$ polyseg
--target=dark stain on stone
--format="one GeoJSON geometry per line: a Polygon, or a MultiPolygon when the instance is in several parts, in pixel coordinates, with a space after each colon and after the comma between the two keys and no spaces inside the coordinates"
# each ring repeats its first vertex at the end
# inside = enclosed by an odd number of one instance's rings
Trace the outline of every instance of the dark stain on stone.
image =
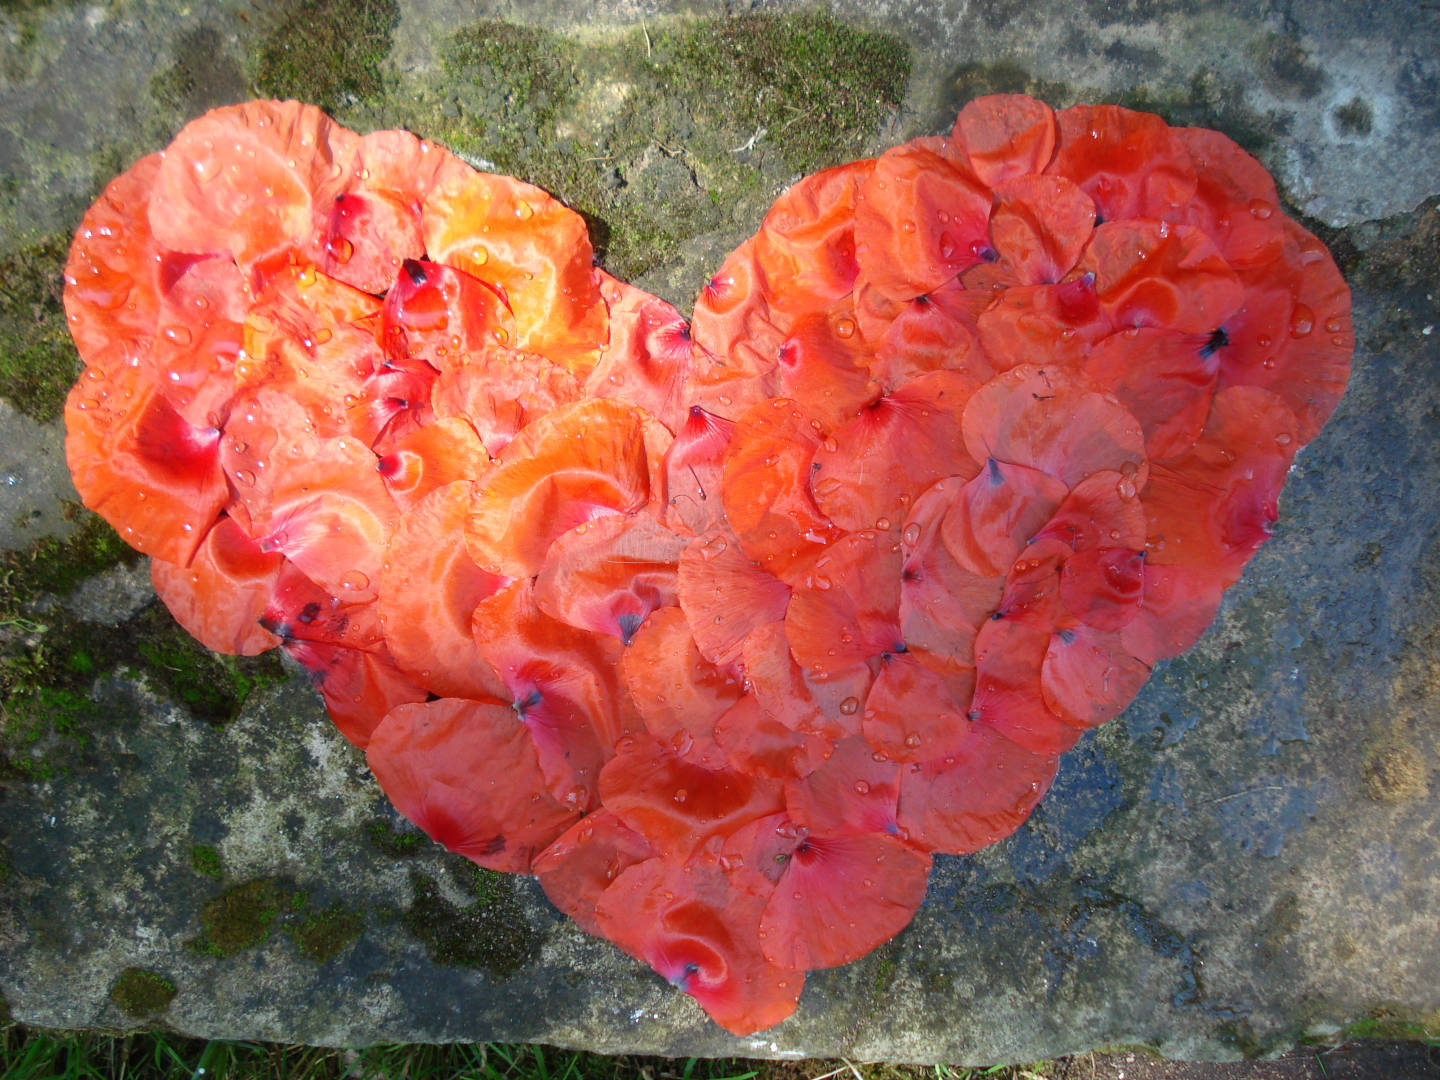
{"type": "Polygon", "coordinates": [[[128,1015],[137,1019],[156,1015],[166,1010],[176,994],[176,987],[171,980],[153,971],[137,967],[128,967],[122,971],[110,988],[109,998],[128,1015]]]}
{"type": "Polygon", "coordinates": [[[1369,102],[1358,96],[1354,96],[1347,103],[1334,109],[1331,114],[1337,131],[1342,135],[1352,137],[1362,137],[1370,134],[1373,127],[1373,114],[1369,102]]]}
{"type": "Polygon", "coordinates": [[[1132,45],[1117,39],[1105,47],[1104,54],[1113,64],[1135,72],[1153,72],[1164,68],[1164,56],[1155,49],[1132,45]]]}
{"type": "Polygon", "coordinates": [[[447,900],[434,880],[415,870],[410,875],[414,899],[401,916],[401,924],[424,945],[432,961],[439,965],[481,968],[503,979],[530,965],[539,953],[543,936],[529,925],[516,896],[514,878],[476,868],[471,885],[476,901],[461,907],[447,900]]]}
{"type": "Polygon", "coordinates": [[[181,34],[172,45],[173,64],[152,78],[149,90],[156,103],[176,112],[180,120],[188,119],[216,107],[242,101],[250,96],[242,68],[236,57],[229,52],[220,34],[212,27],[200,26],[181,34]]]}
{"type": "Polygon", "coordinates": [[[1298,895],[1292,891],[1287,891],[1278,897],[1270,910],[1257,926],[1255,948],[1263,964],[1272,965],[1278,960],[1290,938],[1300,927],[1302,922],[1298,895]]]}
{"type": "Polygon", "coordinates": [[[1307,50],[1295,40],[1276,34],[1255,38],[1252,47],[1257,55],[1262,80],[1268,88],[1278,96],[1293,100],[1308,100],[1320,94],[1328,82],[1328,77],[1320,66],[1313,62],[1307,50]]]}
{"type": "Polygon", "coordinates": [[[1002,59],[989,64],[970,62],[955,68],[946,79],[941,111],[950,117],[948,123],[953,124],[955,114],[967,103],[976,97],[1000,93],[1025,93],[1058,108],[1070,101],[1073,92],[1067,85],[1040,79],[1014,60],[1002,59]]]}

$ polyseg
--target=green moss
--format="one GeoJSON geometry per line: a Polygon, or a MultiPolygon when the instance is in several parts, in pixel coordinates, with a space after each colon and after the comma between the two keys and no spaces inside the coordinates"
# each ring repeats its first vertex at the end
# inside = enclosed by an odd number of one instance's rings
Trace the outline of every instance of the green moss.
{"type": "Polygon", "coordinates": [[[946,88],[945,115],[949,118],[947,123],[953,123],[954,115],[967,103],[977,97],[993,94],[1026,94],[1056,106],[1069,103],[1073,96],[1071,89],[1065,84],[1041,79],[1013,60],[1001,59],[992,63],[969,62],[955,69],[947,79],[946,88]]]}
{"type": "Polygon", "coordinates": [[[225,891],[205,904],[200,913],[202,933],[187,943],[187,947],[203,955],[219,958],[228,957],[261,943],[268,937],[288,891],[277,879],[263,878],[243,883],[225,891]]]}
{"type": "Polygon", "coordinates": [[[805,173],[858,156],[865,140],[902,98],[910,70],[907,47],[894,36],[854,29],[819,10],[782,16],[746,15],[685,26],[676,34],[667,68],[676,75],[686,72],[710,92],[696,104],[707,120],[754,131],[764,127],[766,137],[775,140],[788,167],[805,173]]]}
{"type": "Polygon", "coordinates": [[[237,715],[250,694],[256,690],[283,681],[286,675],[274,653],[253,657],[235,657],[211,653],[192,638],[160,607],[154,605],[128,624],[135,637],[135,648],[144,662],[146,672],[157,678],[171,695],[199,718],[215,723],[226,723],[237,715]]]}
{"type": "Polygon", "coordinates": [[[222,860],[216,848],[207,844],[196,844],[190,848],[190,865],[196,872],[217,880],[222,880],[224,875],[222,860]]]}
{"type": "Polygon", "coordinates": [[[141,556],[125,544],[108,524],[96,515],[72,503],[66,512],[78,522],[78,529],[67,538],[43,538],[23,550],[0,553],[0,619],[19,615],[26,603],[42,595],[63,596],[87,578],[121,564],[133,565],[141,556]]]}
{"type": "Polygon", "coordinates": [[[689,240],[727,225],[737,202],[758,194],[765,200],[798,172],[809,172],[859,156],[902,100],[909,69],[907,49],[899,39],[846,26],[822,12],[746,16],[714,20],[677,20],[633,31],[615,40],[580,43],[537,29],[488,20],[461,31],[441,47],[442,78],[400,108],[398,121],[461,152],[545,187],[587,218],[598,255],[610,271],[630,280],[681,257],[689,240]]]}
{"type": "Polygon", "coordinates": [[[377,818],[368,822],[365,827],[366,836],[376,848],[385,854],[397,858],[412,855],[423,848],[427,842],[425,835],[417,829],[407,823],[399,828],[386,820],[377,818]]]}
{"type": "Polygon", "coordinates": [[[287,931],[301,954],[318,963],[327,963],[339,956],[351,942],[358,937],[363,927],[363,918],[359,913],[346,910],[342,905],[332,905],[321,912],[310,915],[298,924],[287,927],[287,931]]]}
{"type": "Polygon", "coordinates": [[[176,987],[172,981],[152,971],[131,966],[122,971],[110,989],[109,998],[131,1017],[141,1018],[161,1013],[168,1007],[176,993],[176,987]]]}
{"type": "Polygon", "coordinates": [[[471,882],[477,893],[476,903],[460,907],[446,899],[435,882],[417,871],[410,874],[414,900],[401,916],[402,925],[425,945],[430,958],[438,964],[481,968],[503,978],[525,967],[540,950],[541,935],[529,926],[516,896],[516,880],[510,875],[493,874],[483,879],[477,876],[471,882]]]}
{"type": "Polygon", "coordinates": [[[1338,1037],[1343,1040],[1367,1038],[1415,1041],[1432,1041],[1440,1039],[1440,1012],[1421,1013],[1397,1004],[1387,1004],[1374,1007],[1368,1016],[1345,1027],[1338,1037]]]}
{"type": "Polygon", "coordinates": [[[103,710],[88,697],[60,687],[37,686],[24,688],[0,705],[0,732],[3,736],[3,755],[0,759],[0,776],[11,775],[35,781],[48,781],[63,770],[55,751],[64,749],[59,759],[71,756],[89,746],[91,726],[105,719],[103,710]]]}
{"type": "Polygon", "coordinates": [[[44,423],[61,415],[65,399],[81,368],[67,329],[62,303],[63,273],[70,237],[56,233],[31,247],[0,257],[0,395],[33,419],[44,423]]]}
{"type": "Polygon", "coordinates": [[[397,0],[373,0],[357,5],[338,0],[291,0],[278,6],[278,23],[260,45],[251,61],[251,77],[257,89],[266,96],[299,99],[333,112],[356,101],[374,97],[384,90],[380,65],[390,50],[391,34],[398,21],[397,0]]]}

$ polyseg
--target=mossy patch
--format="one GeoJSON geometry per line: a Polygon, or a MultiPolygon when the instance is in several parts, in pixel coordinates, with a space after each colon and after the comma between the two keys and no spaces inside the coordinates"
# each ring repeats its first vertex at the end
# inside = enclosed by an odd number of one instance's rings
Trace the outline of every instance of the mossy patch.
{"type": "Polygon", "coordinates": [[[337,0],[291,0],[276,6],[276,23],[251,56],[251,79],[259,92],[270,97],[302,100],[333,112],[380,94],[384,87],[380,66],[390,49],[392,32],[399,18],[397,0],[369,0],[359,5],[337,0]]]}
{"type": "Polygon", "coordinates": [[[407,822],[399,825],[377,817],[365,825],[366,836],[374,847],[390,857],[397,858],[413,855],[424,847],[429,841],[425,834],[407,822]]]}
{"type": "Polygon", "coordinates": [[[109,998],[131,1017],[142,1018],[162,1013],[168,1008],[176,993],[176,987],[172,981],[157,973],[143,968],[131,967],[123,970],[109,990],[109,998]]]}
{"type": "Polygon", "coordinates": [[[189,857],[191,868],[198,873],[218,881],[223,879],[224,874],[222,860],[216,848],[207,844],[195,844],[190,848],[189,857]]]}
{"type": "Polygon", "coordinates": [[[336,903],[317,913],[307,914],[302,921],[287,926],[286,931],[302,955],[318,963],[327,963],[339,956],[359,935],[363,927],[363,916],[336,903]]]}
{"type": "Polygon", "coordinates": [[[60,417],[67,394],[82,368],[69,336],[62,304],[63,272],[69,245],[69,235],[55,234],[32,246],[0,257],[0,394],[22,412],[41,423],[60,417]]]}
{"type": "Polygon", "coordinates": [[[471,888],[476,900],[462,907],[447,900],[436,882],[416,870],[410,876],[414,899],[401,916],[401,924],[424,944],[431,959],[437,964],[481,968],[499,977],[506,977],[525,967],[539,951],[542,935],[529,925],[516,896],[517,882],[512,876],[478,870],[471,879],[471,888]]]}
{"type": "Polygon", "coordinates": [[[186,943],[188,948],[202,955],[218,958],[228,957],[259,944],[267,938],[285,901],[288,890],[277,878],[262,878],[239,884],[208,901],[200,912],[201,934],[186,943]]]}
{"type": "Polygon", "coordinates": [[[135,635],[135,648],[144,662],[144,670],[161,682],[167,691],[196,717],[216,724],[227,722],[236,716],[251,692],[284,681],[286,673],[273,652],[256,657],[237,657],[211,653],[180,628],[162,607],[153,604],[127,625],[135,635]]]}
{"type": "Polygon", "coordinates": [[[902,101],[910,64],[905,44],[895,37],[848,27],[820,11],[781,15],[747,15],[715,20],[678,20],[636,29],[612,40],[580,43],[543,30],[487,20],[460,31],[441,47],[441,75],[407,102],[396,102],[396,120],[462,153],[545,187],[587,217],[598,255],[610,271],[630,280],[678,258],[687,240],[727,225],[738,202],[755,195],[757,218],[769,196],[795,176],[858,157],[902,101]]]}

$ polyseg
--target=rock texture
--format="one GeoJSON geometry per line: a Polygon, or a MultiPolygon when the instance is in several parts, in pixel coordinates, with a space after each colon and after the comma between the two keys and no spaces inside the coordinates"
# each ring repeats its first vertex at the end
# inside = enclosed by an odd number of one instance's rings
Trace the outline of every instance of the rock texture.
{"type": "MultiPolygon", "coordinates": [[[[512,2],[501,25],[432,0],[373,6],[384,18],[348,31],[323,2],[292,3],[244,24],[223,3],[150,1],[116,9],[59,3],[0,13],[0,256],[21,260],[65,233],[109,176],[208,106],[258,93],[304,92],[294,68],[326,67],[309,93],[358,128],[404,124],[550,187],[591,214],[611,268],[683,304],[794,175],[941,126],[972,93],[1024,89],[1054,104],[1110,99],[1230,132],[1275,171],[1283,195],[1331,244],[1354,289],[1358,346],[1350,390],[1330,426],[1297,460],[1277,527],[1197,649],[1161,668],[1130,710],[1071,752],[1048,799],[1016,836],[969,859],[938,859],[925,906],[909,930],[857,964],[811,976],[797,1016],[756,1039],[730,1039],[651,972],[557,916],[530,881],[482,873],[436,849],[396,817],[303,682],[271,665],[217,663],[185,649],[144,594],[143,571],[71,508],[54,408],[0,409],[0,688],[4,696],[0,820],[0,990],[16,1019],[65,1028],[162,1024],[193,1035],[322,1043],[504,1039],[666,1054],[828,1055],[913,1061],[998,1062],[1133,1042],[1176,1057],[1226,1058],[1274,1052],[1299,1038],[1381,1020],[1417,1033],[1440,1025],[1440,549],[1440,334],[1436,334],[1440,66],[1431,55],[1440,20],[1434,11],[1259,3],[836,3],[832,18],[765,3],[736,24],[702,3],[680,22],[665,3],[607,2],[580,33],[581,8],[512,2]],[[693,44],[718,49],[756,85],[725,83],[685,57],[693,44]],[[844,79],[909,56],[909,84],[844,79]],[[875,106],[807,121],[804,110],[850,94],[875,106]],[[721,87],[775,112],[706,112],[721,87]],[[805,53],[850,48],[844,72],[805,53]]],[[[3,328],[57,317],[43,299],[21,302],[0,282],[3,328]]],[[[0,335],[0,368],[30,355],[0,335]]]]}

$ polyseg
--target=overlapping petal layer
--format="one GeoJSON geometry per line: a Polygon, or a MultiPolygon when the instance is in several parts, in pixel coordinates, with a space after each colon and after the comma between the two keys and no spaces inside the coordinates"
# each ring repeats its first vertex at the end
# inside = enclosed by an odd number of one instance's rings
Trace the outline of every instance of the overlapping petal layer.
{"type": "Polygon", "coordinates": [[[66,306],[85,370],[67,405],[67,452],[80,495],[153,561],[154,586],[182,624],[212,649],[248,654],[279,646],[308,668],[341,732],[361,747],[395,806],[449,848],[493,869],[536,874],[558,908],[649,964],[737,1034],[777,1024],[795,1009],[807,969],[849,962],[904,928],[921,901],[933,853],[968,854],[1017,829],[1049,787],[1061,752],[1128,705],[1157,662],[1192,645],[1275,522],[1285,471],[1339,403],[1353,346],[1348,291],[1320,242],[1283,216],[1265,169],[1224,136],[1109,106],[1059,111],[1021,95],[971,102],[950,132],[800,180],[710,280],[689,327],[673,307],[594,268],[583,220],[535,187],[482,173],[403,131],[357,136],[298,103],[257,102],[210,113],[110,185],[79,227],[67,269],[66,306]]]}

